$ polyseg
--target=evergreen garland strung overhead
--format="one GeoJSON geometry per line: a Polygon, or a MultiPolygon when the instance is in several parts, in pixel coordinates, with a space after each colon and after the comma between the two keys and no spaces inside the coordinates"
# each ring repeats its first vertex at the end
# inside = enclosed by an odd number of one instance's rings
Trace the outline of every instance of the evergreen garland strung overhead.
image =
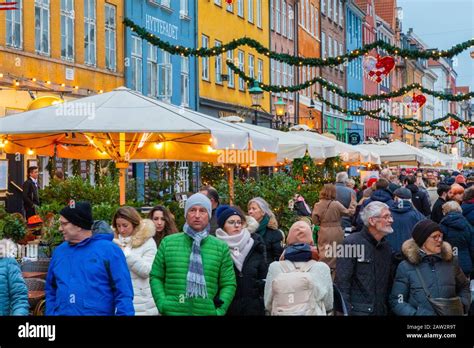
{"type": "MultiPolygon", "coordinates": [[[[362,101],[367,101],[384,100],[402,96],[413,90],[419,90],[423,93],[431,95],[440,100],[444,100],[456,102],[467,100],[474,98],[474,92],[453,95],[453,94],[435,91],[425,88],[420,83],[414,83],[403,87],[395,91],[388,93],[382,92],[381,94],[369,95],[347,92],[328,81],[320,77],[316,77],[300,84],[291,86],[273,85],[269,85],[259,82],[259,87],[266,91],[275,93],[286,92],[297,92],[312,86],[316,83],[319,83],[322,87],[334,92],[340,96],[353,100],[362,101]]],[[[226,64],[231,70],[241,78],[249,83],[253,83],[255,79],[250,77],[233,63],[233,62],[227,59],[226,64]]]]}
{"type": "Polygon", "coordinates": [[[267,56],[272,59],[294,66],[335,66],[362,56],[376,48],[382,49],[392,55],[396,55],[408,59],[429,59],[438,60],[442,57],[451,58],[461,53],[474,45],[474,39],[469,40],[454,46],[448,50],[410,50],[397,47],[379,40],[343,55],[326,58],[304,58],[283,53],[277,53],[270,50],[254,39],[247,37],[243,37],[222,45],[208,48],[202,48],[196,49],[178,45],[173,45],[148,32],[145,28],[135,24],[130,18],[125,18],[123,23],[141,38],[154,45],[172,54],[176,55],[206,57],[216,56],[244,45],[253,48],[259,53],[267,56]]]}

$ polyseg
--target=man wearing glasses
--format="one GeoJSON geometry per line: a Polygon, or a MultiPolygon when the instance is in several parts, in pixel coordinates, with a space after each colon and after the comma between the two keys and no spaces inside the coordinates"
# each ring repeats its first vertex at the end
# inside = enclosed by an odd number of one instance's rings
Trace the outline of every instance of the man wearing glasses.
{"type": "Polygon", "coordinates": [[[60,211],[60,230],[63,234],[65,242],[55,249],[49,268],[46,283],[46,315],[72,315],[76,316],[89,315],[109,316],[120,315],[134,315],[133,298],[133,289],[130,275],[123,252],[119,247],[112,242],[113,234],[101,233],[95,233],[91,231],[93,222],[91,205],[87,202],[77,202],[71,201],[70,205],[60,211]]]}
{"type": "Polygon", "coordinates": [[[351,234],[343,242],[343,255],[337,257],[335,283],[347,304],[349,315],[375,315],[379,316],[387,315],[387,299],[390,287],[389,283],[391,271],[392,251],[384,236],[393,232],[392,226],[393,220],[388,204],[376,201],[368,204],[364,209],[361,216],[364,226],[360,232],[351,234]]]}

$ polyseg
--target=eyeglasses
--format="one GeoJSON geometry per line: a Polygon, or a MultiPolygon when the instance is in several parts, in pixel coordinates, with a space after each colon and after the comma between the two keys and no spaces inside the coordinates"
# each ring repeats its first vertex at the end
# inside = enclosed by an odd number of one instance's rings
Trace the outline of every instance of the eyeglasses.
{"type": "Polygon", "coordinates": [[[386,215],[377,217],[375,218],[378,218],[383,219],[387,221],[389,220],[393,220],[393,218],[391,214],[386,215]]]}
{"type": "Polygon", "coordinates": [[[441,241],[443,240],[443,236],[441,235],[437,235],[436,236],[432,236],[428,237],[436,241],[441,241]]]}
{"type": "Polygon", "coordinates": [[[59,222],[61,227],[64,227],[68,225],[69,224],[71,223],[69,222],[63,222],[61,221],[59,222]]]}
{"type": "Polygon", "coordinates": [[[231,220],[226,221],[227,224],[236,226],[240,226],[242,225],[242,221],[238,220],[237,221],[231,220]]]}

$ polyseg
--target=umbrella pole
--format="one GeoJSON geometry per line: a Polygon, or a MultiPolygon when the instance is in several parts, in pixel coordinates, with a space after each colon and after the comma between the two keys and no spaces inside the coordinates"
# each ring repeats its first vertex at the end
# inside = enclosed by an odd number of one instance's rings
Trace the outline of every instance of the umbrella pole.
{"type": "Polygon", "coordinates": [[[234,190],[234,165],[229,165],[228,176],[229,194],[229,204],[232,205],[234,204],[234,197],[235,199],[234,190]]]}
{"type": "Polygon", "coordinates": [[[119,179],[120,199],[120,204],[121,206],[125,205],[126,201],[126,179],[127,171],[129,164],[128,162],[120,162],[116,163],[116,168],[119,169],[119,179]]]}

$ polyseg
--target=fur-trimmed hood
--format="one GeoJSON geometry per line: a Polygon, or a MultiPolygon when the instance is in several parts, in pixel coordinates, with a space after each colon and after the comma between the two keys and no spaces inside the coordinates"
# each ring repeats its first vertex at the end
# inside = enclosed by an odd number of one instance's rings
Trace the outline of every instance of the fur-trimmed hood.
{"type": "MultiPolygon", "coordinates": [[[[153,238],[156,232],[155,226],[152,220],[148,219],[142,219],[141,223],[136,227],[132,235],[131,242],[131,248],[137,248],[143,245],[148,239],[153,238]]],[[[114,242],[120,245],[117,232],[114,228],[114,233],[115,237],[114,242]]]]}
{"type": "Polygon", "coordinates": [[[278,223],[275,216],[273,214],[270,218],[269,222],[267,226],[267,227],[271,229],[278,230],[278,223]]]}
{"type": "Polygon", "coordinates": [[[246,222],[248,231],[252,234],[253,233],[258,229],[259,225],[258,221],[254,218],[248,215],[244,218],[246,218],[246,222]]]}
{"type": "MultiPolygon", "coordinates": [[[[416,243],[413,239],[409,239],[404,242],[402,246],[402,251],[405,256],[410,263],[416,265],[420,264],[425,256],[421,251],[420,247],[416,243]]],[[[451,246],[448,242],[443,242],[441,248],[441,253],[436,256],[440,257],[443,260],[449,262],[453,259],[453,251],[451,246]]]]}

